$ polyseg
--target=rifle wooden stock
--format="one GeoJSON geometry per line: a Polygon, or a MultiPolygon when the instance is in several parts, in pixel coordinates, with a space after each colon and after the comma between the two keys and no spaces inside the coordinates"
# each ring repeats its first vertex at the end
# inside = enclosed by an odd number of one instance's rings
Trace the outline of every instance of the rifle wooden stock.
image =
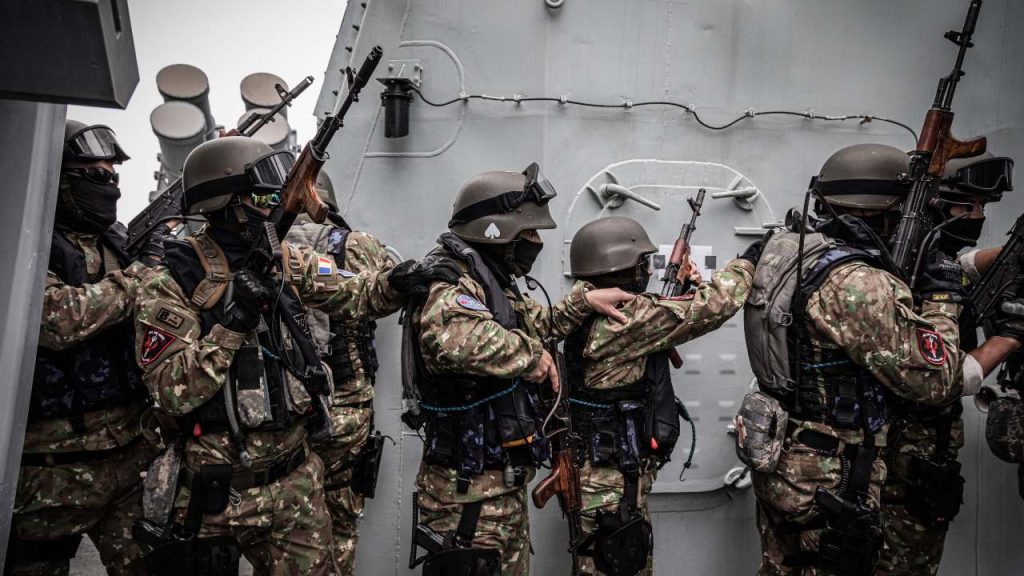
{"type": "Polygon", "coordinates": [[[532,492],[532,500],[537,508],[543,508],[553,496],[558,496],[564,513],[568,514],[580,510],[581,504],[579,489],[578,471],[576,467],[575,456],[568,450],[564,450],[557,453],[554,458],[551,473],[536,486],[532,492]]]}
{"type": "Polygon", "coordinates": [[[315,222],[322,223],[327,215],[328,207],[318,196],[315,183],[324,162],[314,159],[308,143],[303,149],[296,161],[280,193],[281,204],[285,212],[295,215],[305,212],[315,222]]]}
{"type": "Polygon", "coordinates": [[[928,111],[918,142],[917,153],[926,153],[931,155],[927,173],[939,180],[943,177],[947,163],[952,159],[973,157],[985,153],[987,146],[987,138],[983,136],[963,141],[954,137],[951,132],[951,127],[954,117],[953,112],[933,108],[928,111]]]}

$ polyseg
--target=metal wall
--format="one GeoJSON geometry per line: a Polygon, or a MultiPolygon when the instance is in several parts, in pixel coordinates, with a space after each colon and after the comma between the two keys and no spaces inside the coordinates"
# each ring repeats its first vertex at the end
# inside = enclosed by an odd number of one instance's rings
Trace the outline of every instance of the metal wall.
{"type": "MultiPolygon", "coordinates": [[[[425,96],[444,102],[463,93],[499,96],[548,96],[605,103],[669,100],[693,106],[704,120],[718,125],[748,111],[788,110],[826,115],[864,114],[891,118],[918,128],[940,77],[950,70],[956,49],[941,34],[962,24],[967,0],[841,1],[751,0],[566,0],[555,10],[540,0],[373,0],[348,5],[316,110],[328,111],[341,84],[339,69],[381,43],[387,60],[419,60],[425,96]]],[[[345,216],[412,258],[426,253],[444,228],[455,191],[471,175],[489,169],[519,170],[537,160],[561,193],[551,206],[564,229],[542,234],[547,244],[538,267],[539,276],[556,295],[564,292],[563,242],[583,223],[603,212],[591,189],[615,179],[662,206],[657,212],[633,202],[604,212],[639,216],[660,244],[670,243],[687,213],[682,198],[703,185],[711,192],[738,186],[721,171],[733,170],[760,194],[747,205],[727,199],[711,200],[694,239],[720,264],[744,247],[762,224],[776,220],[800,200],[809,178],[832,151],[848,144],[876,141],[911,149],[915,141],[908,131],[879,121],[825,121],[783,116],[752,118],[720,132],[700,127],[689,112],[664,105],[603,110],[557,103],[475,100],[435,109],[418,100],[412,103],[410,136],[385,140],[380,112],[369,89],[333,145],[328,166],[345,216]]],[[[753,572],[759,550],[750,491],[723,487],[720,477],[737,463],[725,425],[751,379],[735,319],[720,333],[682,347],[689,364],[675,374],[677,391],[699,420],[695,466],[680,483],[675,468],[663,473],[652,499],[656,539],[656,568],[659,573],[730,574],[753,572]]],[[[1024,21],[1024,4],[1010,0],[986,1],[955,105],[958,135],[986,135],[994,153],[1021,158],[1024,151],[1024,41],[1018,32],[1024,21]]],[[[942,574],[1012,574],[1024,569],[1024,550],[1014,542],[1024,512],[1012,466],[996,461],[983,445],[983,422],[971,405],[966,411],[968,443],[961,456],[969,485],[965,505],[951,532],[942,574]]],[[[377,498],[368,505],[361,532],[359,574],[406,573],[411,496],[421,441],[399,426],[398,331],[394,319],[380,322],[379,339],[383,366],[378,381],[377,424],[401,445],[387,452],[377,498]]],[[[535,574],[567,574],[564,524],[555,506],[531,513],[535,574]]],[[[987,240],[997,244],[1024,204],[1013,192],[989,215],[987,240]]],[[[689,434],[685,429],[674,467],[685,457],[689,434]]]]}

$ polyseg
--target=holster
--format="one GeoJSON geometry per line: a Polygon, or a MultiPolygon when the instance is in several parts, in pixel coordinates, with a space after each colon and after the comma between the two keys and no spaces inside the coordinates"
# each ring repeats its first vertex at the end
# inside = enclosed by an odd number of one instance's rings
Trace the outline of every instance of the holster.
{"type": "Polygon", "coordinates": [[[620,513],[606,513],[599,510],[596,514],[597,530],[593,537],[592,550],[588,552],[592,557],[596,568],[603,574],[610,576],[632,576],[644,569],[653,548],[653,536],[652,527],[642,515],[636,512],[624,522],[620,513]]]}
{"type": "Polygon", "coordinates": [[[454,548],[441,551],[428,557],[423,564],[422,576],[499,576],[501,568],[501,553],[496,549],[464,548],[454,548]]]}
{"type": "Polygon", "coordinates": [[[959,513],[963,500],[965,480],[961,473],[961,463],[955,460],[948,460],[941,463],[915,455],[911,461],[911,475],[913,480],[909,485],[905,501],[905,505],[907,512],[932,529],[942,531],[947,530],[952,519],[959,513]]]}
{"type": "Polygon", "coordinates": [[[418,492],[414,492],[412,497],[413,507],[413,528],[410,552],[409,570],[423,563],[423,576],[499,576],[501,569],[501,555],[498,549],[473,548],[472,544],[483,503],[479,501],[464,504],[459,523],[454,531],[439,533],[419,522],[418,492]],[[424,548],[426,555],[416,558],[417,548],[424,548]]]}
{"type": "Polygon", "coordinates": [[[370,435],[357,456],[353,466],[351,485],[352,491],[367,498],[374,498],[384,447],[384,435],[377,431],[370,435]]]}
{"type": "Polygon", "coordinates": [[[868,508],[862,504],[850,501],[818,486],[815,496],[815,501],[823,510],[826,525],[820,536],[816,566],[831,574],[838,576],[870,576],[874,574],[876,562],[883,545],[882,519],[879,512],[868,508]]]}
{"type": "Polygon", "coordinates": [[[205,538],[192,537],[183,539],[172,539],[152,550],[146,557],[147,573],[151,576],[238,576],[240,552],[237,542],[231,535],[205,538]]]}

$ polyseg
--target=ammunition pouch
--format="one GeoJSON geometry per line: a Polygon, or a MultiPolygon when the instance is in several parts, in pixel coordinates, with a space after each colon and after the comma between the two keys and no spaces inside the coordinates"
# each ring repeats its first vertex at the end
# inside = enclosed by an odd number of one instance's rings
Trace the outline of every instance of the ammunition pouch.
{"type": "Polygon", "coordinates": [[[83,535],[75,535],[53,540],[24,540],[15,538],[12,533],[7,546],[7,567],[9,571],[17,563],[69,560],[74,558],[80,545],[83,535]]]}
{"type": "Polygon", "coordinates": [[[985,438],[991,452],[999,459],[1011,463],[1024,463],[1024,403],[1019,399],[1011,397],[1000,397],[990,403],[986,420],[985,438]]]}
{"type": "Polygon", "coordinates": [[[942,531],[947,530],[951,521],[959,512],[962,504],[965,480],[961,473],[961,464],[954,460],[938,463],[932,460],[914,455],[911,461],[911,473],[914,480],[910,482],[905,501],[905,505],[907,512],[932,529],[942,531]]]}
{"type": "Polygon", "coordinates": [[[351,486],[353,492],[366,498],[374,498],[384,447],[384,436],[377,430],[367,440],[356,457],[353,467],[351,486]]]}
{"type": "Polygon", "coordinates": [[[778,464],[788,427],[788,413],[776,399],[761,392],[755,392],[745,395],[736,418],[737,436],[736,452],[739,459],[754,471],[769,473],[774,472],[778,464]]]}
{"type": "Polygon", "coordinates": [[[603,574],[610,576],[632,576],[643,570],[653,549],[653,533],[651,524],[636,510],[624,521],[620,512],[608,513],[598,510],[596,514],[597,529],[592,538],[592,550],[586,553],[593,557],[595,567],[603,574]]]}
{"type": "Polygon", "coordinates": [[[149,576],[237,576],[239,569],[240,550],[237,541],[230,536],[199,538],[193,536],[185,539],[173,538],[155,547],[146,557],[147,572],[149,576]]]}
{"type": "Polygon", "coordinates": [[[874,574],[876,564],[884,541],[881,514],[876,510],[872,510],[861,504],[844,499],[818,486],[815,496],[815,502],[822,507],[826,526],[820,536],[816,566],[826,572],[838,576],[870,576],[874,574]]]}

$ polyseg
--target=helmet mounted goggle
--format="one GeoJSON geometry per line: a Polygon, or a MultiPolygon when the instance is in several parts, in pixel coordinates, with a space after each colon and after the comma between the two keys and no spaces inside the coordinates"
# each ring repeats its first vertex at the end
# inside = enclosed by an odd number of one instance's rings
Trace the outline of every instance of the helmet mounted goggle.
{"type": "Polygon", "coordinates": [[[449,228],[456,225],[472,221],[485,216],[509,212],[527,201],[531,201],[543,206],[557,195],[553,186],[541,173],[537,163],[532,163],[521,173],[527,178],[522,190],[516,190],[505,192],[467,206],[455,213],[448,224],[449,228]]]}
{"type": "Polygon", "coordinates": [[[952,178],[943,179],[943,183],[950,187],[951,191],[984,196],[1001,196],[1002,192],[1013,190],[1012,182],[1013,160],[1005,157],[994,157],[970,164],[957,170],[952,178]]]}
{"type": "Polygon", "coordinates": [[[123,150],[117,141],[113,131],[105,125],[92,125],[78,131],[65,140],[62,157],[63,161],[76,161],[85,162],[106,160],[115,163],[122,163],[130,158],[123,150]]]}
{"type": "Polygon", "coordinates": [[[241,194],[246,193],[252,195],[254,205],[265,208],[276,206],[280,201],[278,193],[284,185],[295,160],[294,155],[287,151],[274,151],[246,164],[242,173],[205,182],[194,187],[188,191],[189,203],[194,204],[215,197],[233,194],[241,194]]]}

